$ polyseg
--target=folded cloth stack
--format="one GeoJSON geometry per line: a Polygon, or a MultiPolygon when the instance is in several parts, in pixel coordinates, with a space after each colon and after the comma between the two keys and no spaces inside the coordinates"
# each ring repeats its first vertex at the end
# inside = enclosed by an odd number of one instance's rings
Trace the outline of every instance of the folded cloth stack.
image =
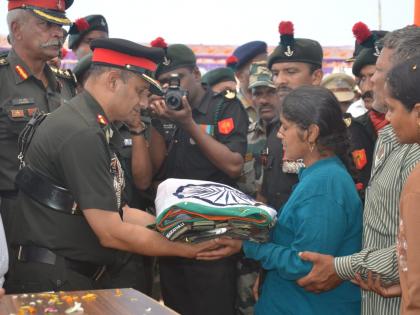
{"type": "Polygon", "coordinates": [[[258,242],[268,241],[270,228],[274,225],[276,218],[276,211],[236,189],[223,184],[207,181],[171,178],[166,180],[159,185],[155,202],[157,218],[155,228],[168,239],[173,240],[195,243],[222,236],[228,236],[236,239],[251,240],[258,242]]]}

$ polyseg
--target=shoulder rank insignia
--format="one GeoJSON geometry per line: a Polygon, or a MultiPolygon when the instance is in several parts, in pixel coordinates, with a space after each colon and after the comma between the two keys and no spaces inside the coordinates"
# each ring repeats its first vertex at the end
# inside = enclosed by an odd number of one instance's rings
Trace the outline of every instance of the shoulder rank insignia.
{"type": "Polygon", "coordinates": [[[347,127],[350,127],[352,123],[352,119],[349,117],[350,118],[345,118],[343,119],[345,124],[346,124],[347,127]]]}
{"type": "Polygon", "coordinates": [[[15,68],[15,70],[21,79],[26,80],[29,76],[25,69],[21,66],[20,65],[16,65],[15,68]]]}
{"type": "Polygon", "coordinates": [[[352,152],[352,155],[354,163],[357,169],[360,170],[364,168],[367,163],[367,158],[365,149],[359,149],[361,150],[356,150],[352,152]]]}
{"type": "Polygon", "coordinates": [[[50,67],[51,69],[54,74],[58,77],[73,81],[74,81],[76,84],[77,80],[75,76],[71,70],[67,69],[61,69],[51,66],[50,67]]]}
{"type": "Polygon", "coordinates": [[[224,96],[225,98],[230,100],[235,98],[236,97],[236,93],[230,90],[226,90],[224,94],[224,96]]]}
{"type": "Polygon", "coordinates": [[[97,115],[97,120],[99,124],[103,127],[109,124],[108,123],[108,122],[106,118],[104,118],[106,117],[100,114],[97,115]]]}
{"type": "Polygon", "coordinates": [[[218,129],[219,133],[223,135],[227,135],[231,133],[234,129],[235,128],[233,119],[231,118],[227,118],[218,122],[218,129]]]}

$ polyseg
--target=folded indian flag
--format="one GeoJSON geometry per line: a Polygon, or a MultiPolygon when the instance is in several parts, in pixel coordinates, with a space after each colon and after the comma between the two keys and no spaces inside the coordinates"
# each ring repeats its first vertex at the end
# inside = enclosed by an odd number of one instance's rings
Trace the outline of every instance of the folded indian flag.
{"type": "Polygon", "coordinates": [[[268,206],[258,202],[249,196],[234,188],[223,184],[207,181],[171,178],[166,180],[159,185],[155,202],[157,216],[156,221],[156,229],[169,239],[190,242],[197,242],[224,235],[242,239],[251,239],[257,241],[265,241],[268,237],[269,229],[274,225],[276,218],[276,211],[268,206]]]}

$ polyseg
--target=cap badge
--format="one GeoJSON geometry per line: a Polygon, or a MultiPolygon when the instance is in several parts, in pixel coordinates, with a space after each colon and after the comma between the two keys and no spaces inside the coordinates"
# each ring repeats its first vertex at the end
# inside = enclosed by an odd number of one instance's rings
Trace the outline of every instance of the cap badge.
{"type": "Polygon", "coordinates": [[[169,66],[171,62],[170,59],[165,56],[164,59],[165,60],[161,63],[164,64],[162,65],[169,66]]]}
{"type": "Polygon", "coordinates": [[[291,57],[294,53],[294,52],[288,44],[287,49],[284,53],[287,57],[291,57]]]}

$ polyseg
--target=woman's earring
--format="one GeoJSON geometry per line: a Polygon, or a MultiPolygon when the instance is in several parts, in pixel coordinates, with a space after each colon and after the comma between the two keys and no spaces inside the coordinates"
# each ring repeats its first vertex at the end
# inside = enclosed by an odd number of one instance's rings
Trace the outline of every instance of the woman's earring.
{"type": "Polygon", "coordinates": [[[309,143],[309,149],[311,153],[313,152],[315,145],[315,143],[310,143],[309,141],[308,145],[309,143]]]}

